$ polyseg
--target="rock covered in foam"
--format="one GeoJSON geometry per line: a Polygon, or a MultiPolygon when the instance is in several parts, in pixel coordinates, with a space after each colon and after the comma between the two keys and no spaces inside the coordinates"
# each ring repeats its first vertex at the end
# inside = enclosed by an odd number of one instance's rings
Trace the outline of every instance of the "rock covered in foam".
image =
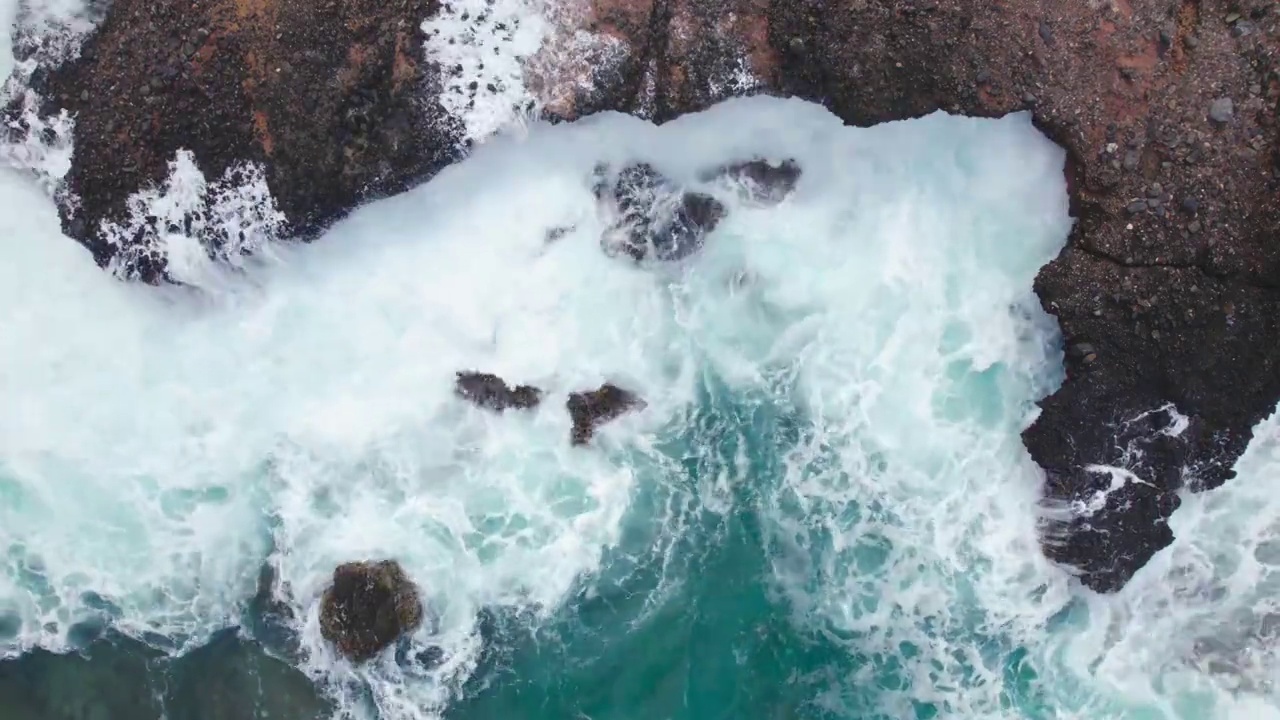
{"type": "Polygon", "coordinates": [[[593,435],[596,427],[615,419],[629,411],[643,409],[646,404],[637,394],[607,382],[596,390],[571,393],[566,404],[573,422],[571,441],[573,445],[586,445],[593,435]]]}
{"type": "Polygon", "coordinates": [[[788,159],[776,164],[764,159],[756,158],[751,160],[731,163],[702,174],[703,181],[728,180],[735,182],[744,189],[749,200],[753,202],[770,205],[779,203],[793,192],[802,173],[800,165],[793,159],[788,159]]]}
{"type": "Polygon", "coordinates": [[[527,385],[510,386],[501,378],[493,374],[470,371],[458,372],[455,384],[455,391],[458,396],[471,402],[478,406],[500,412],[510,408],[521,409],[532,409],[540,403],[542,391],[535,387],[527,385]]]}
{"type": "Polygon", "coordinates": [[[332,584],[323,594],[320,615],[321,634],[344,656],[356,662],[369,660],[404,635],[413,631],[421,624],[423,611],[417,588],[395,560],[385,560],[376,562],[354,562],[341,565],[334,571],[332,584]]]}
{"type": "Polygon", "coordinates": [[[650,258],[663,261],[679,260],[691,255],[701,248],[706,235],[714,229],[727,212],[723,204],[708,194],[683,189],[647,163],[640,162],[625,166],[611,182],[605,167],[596,167],[595,196],[617,214],[606,239],[606,246],[623,252],[638,261],[650,258]]]}

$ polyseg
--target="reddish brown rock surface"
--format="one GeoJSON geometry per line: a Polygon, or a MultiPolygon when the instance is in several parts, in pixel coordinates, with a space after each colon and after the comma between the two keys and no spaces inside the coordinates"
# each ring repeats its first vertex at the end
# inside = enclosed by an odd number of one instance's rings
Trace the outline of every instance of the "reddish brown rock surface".
{"type": "MultiPolygon", "coordinates": [[[[421,20],[434,11],[434,0],[194,0],[115,0],[98,28],[83,45],[79,59],[56,69],[40,87],[51,113],[63,107],[75,115],[74,159],[66,187],[81,201],[75,219],[64,216],[66,232],[86,244],[102,264],[117,252],[98,233],[100,220],[120,221],[129,194],[162,182],[178,149],[190,149],[200,170],[212,181],[237,164],[255,162],[265,166],[267,183],[288,225],[287,234],[308,237],[367,198],[400,191],[452,160],[454,144],[441,112],[426,100],[432,80],[422,62],[421,20]]],[[[150,281],[164,276],[163,259],[143,253],[129,262],[128,274],[150,281]]]]}
{"type": "Polygon", "coordinates": [[[1280,10],[1275,3],[1180,0],[1059,1],[1055,0],[775,0],[767,5],[747,0],[596,1],[596,15],[636,49],[635,75],[601,92],[590,106],[649,112],[659,120],[704,107],[734,92],[728,57],[744,57],[766,91],[820,101],[848,123],[861,126],[940,111],[988,117],[1029,109],[1037,126],[1069,151],[1067,174],[1076,226],[1062,255],[1043,269],[1035,284],[1043,304],[1060,322],[1067,350],[1068,379],[1059,391],[1042,402],[1043,414],[1024,435],[1028,450],[1046,472],[1046,553],[1079,569],[1084,583],[1103,592],[1117,588],[1173,537],[1166,523],[1183,485],[1210,489],[1230,478],[1255,424],[1274,409],[1280,390],[1274,347],[1280,338],[1280,243],[1277,233],[1276,105],[1280,92],[1276,67],[1280,10]],[[1110,493],[1111,475],[1085,469],[1091,465],[1118,465],[1138,477],[1110,493]],[[674,41],[690,21],[712,41],[701,45],[674,41]],[[1170,404],[1187,417],[1188,427],[1175,437],[1166,431],[1177,416],[1155,410],[1170,404]]]}

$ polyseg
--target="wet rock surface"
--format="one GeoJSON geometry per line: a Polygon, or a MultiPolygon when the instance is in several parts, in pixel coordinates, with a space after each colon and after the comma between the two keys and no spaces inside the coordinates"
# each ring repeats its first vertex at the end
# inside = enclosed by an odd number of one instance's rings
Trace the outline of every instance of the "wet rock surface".
{"type": "Polygon", "coordinates": [[[536,407],[541,399],[542,391],[535,387],[527,385],[510,386],[501,378],[492,374],[468,371],[456,373],[455,391],[458,396],[480,407],[500,412],[509,409],[530,409],[536,407]]]}
{"type": "Polygon", "coordinates": [[[209,643],[189,653],[171,658],[144,644],[110,632],[80,652],[60,655],[37,649],[16,659],[0,662],[0,716],[8,720],[146,720],[163,717],[187,720],[320,720],[332,716],[333,708],[302,672],[271,656],[258,644],[232,629],[218,634],[209,643]]]}
{"type": "MultiPolygon", "coordinates": [[[[65,187],[78,201],[62,204],[64,231],[86,245],[103,266],[127,251],[118,263],[123,275],[153,282],[166,277],[164,256],[154,247],[164,228],[129,226],[127,198],[138,190],[162,184],[179,149],[191,151],[196,166],[211,182],[250,162],[265,169],[265,181],[284,220],[279,236],[308,239],[362,201],[402,190],[454,159],[453,127],[432,99],[432,78],[422,59],[421,21],[435,11],[435,0],[339,0],[313,3],[284,0],[115,0],[98,28],[82,45],[79,57],[41,76],[34,84],[45,100],[48,115],[64,108],[75,117],[74,157],[65,187]],[[113,242],[101,227],[103,220],[125,225],[131,232],[113,242]]],[[[211,255],[228,239],[213,233],[202,239],[211,255]]],[[[173,230],[187,232],[200,218],[181,218],[173,230]]]]}
{"type": "Polygon", "coordinates": [[[776,163],[761,159],[754,159],[749,161],[735,162],[709,172],[703,173],[699,178],[705,181],[728,180],[743,188],[749,201],[760,204],[772,205],[782,201],[794,191],[803,171],[795,160],[789,159],[776,163]]]}
{"type": "Polygon", "coordinates": [[[1098,3],[1065,3],[1049,0],[973,3],[966,0],[634,0],[593,0],[592,17],[622,39],[632,61],[620,63],[620,79],[563,108],[563,118],[592,109],[620,109],[663,120],[742,92],[722,63],[693,61],[736,54],[757,81],[751,90],[804,97],[824,104],[847,123],[863,126],[943,111],[984,117],[1028,110],[1037,127],[1068,151],[1066,172],[1075,226],[1061,255],[1041,270],[1034,287],[1044,306],[1060,323],[1066,349],[1087,345],[1088,352],[1067,352],[1067,379],[1024,435],[1027,448],[1046,473],[1045,552],[1077,570],[1083,583],[1099,591],[1114,591],[1173,537],[1166,520],[1178,505],[1177,490],[1214,488],[1233,476],[1232,466],[1251,438],[1253,426],[1273,410],[1280,395],[1280,371],[1274,360],[1280,310],[1276,104],[1280,97],[1280,8],[1259,0],[1126,0],[1098,3]],[[1187,417],[1188,428],[1174,438],[1150,426],[1147,453],[1139,460],[1133,421],[1170,404],[1187,417]],[[1098,494],[1112,479],[1088,468],[1112,464],[1134,473],[1117,491],[1098,494]]]}
{"type": "Polygon", "coordinates": [[[688,257],[700,249],[707,234],[713,230],[728,212],[723,204],[709,195],[681,188],[647,163],[636,163],[622,168],[613,179],[606,167],[596,168],[595,192],[597,199],[609,206],[617,218],[605,239],[606,247],[626,254],[638,261],[646,259],[673,261],[688,257]]]}
{"type": "Polygon", "coordinates": [[[320,612],[321,633],[343,656],[357,662],[370,660],[402,636],[413,631],[421,624],[423,611],[416,586],[411,582],[398,563],[389,561],[348,563],[335,568],[332,585],[324,592],[320,612]]]}
{"type": "Polygon", "coordinates": [[[589,443],[597,427],[617,418],[630,411],[643,409],[646,403],[636,394],[612,384],[606,383],[596,390],[570,393],[566,406],[572,419],[571,444],[576,445],[584,445],[589,443]]]}

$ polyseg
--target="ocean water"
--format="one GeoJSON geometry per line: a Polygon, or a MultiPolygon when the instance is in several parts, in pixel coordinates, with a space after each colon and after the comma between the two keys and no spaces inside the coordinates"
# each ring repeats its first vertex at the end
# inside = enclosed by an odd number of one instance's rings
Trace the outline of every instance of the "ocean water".
{"type": "MultiPolygon", "coordinates": [[[[1276,675],[1280,430],[1265,422],[1234,483],[1186,501],[1172,520],[1178,539],[1116,596],[1096,597],[1042,557],[1035,542],[1039,473],[1018,440],[1039,399],[1062,381],[1057,329],[1030,292],[1035,271],[1059,251],[1070,227],[1060,151],[1019,115],[991,121],[936,115],[867,129],[849,129],[820,107],[802,101],[750,97],[660,126],[617,114],[501,132],[423,187],[364,207],[308,247],[252,238],[247,259],[213,263],[190,237],[161,239],[185,288],[120,283],[61,233],[46,182],[17,169],[0,169],[0,718],[18,720],[590,719],[1280,718],[1276,675]],[[730,212],[699,253],[680,263],[637,265],[601,250],[609,219],[591,195],[591,168],[640,160],[723,201],[730,212]],[[410,639],[357,667],[335,656],[319,636],[318,601],[333,567],[348,560],[396,558],[420,586],[429,618],[410,639]],[[566,394],[610,380],[640,394],[648,407],[603,427],[590,447],[570,447],[566,394]],[[794,194],[776,207],[759,206],[733,183],[698,180],[704,170],[749,158],[796,159],[804,171],[794,194]],[[547,390],[535,412],[488,414],[453,397],[453,373],[475,368],[547,390]]],[[[170,182],[142,199],[168,213],[195,204],[272,218],[262,187],[209,191],[198,166],[178,156],[170,182]]]]}

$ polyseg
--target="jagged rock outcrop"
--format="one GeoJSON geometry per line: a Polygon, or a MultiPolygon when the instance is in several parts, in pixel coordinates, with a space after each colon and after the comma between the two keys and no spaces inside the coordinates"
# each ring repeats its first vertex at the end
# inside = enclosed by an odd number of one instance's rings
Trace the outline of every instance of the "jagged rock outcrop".
{"type": "Polygon", "coordinates": [[[1167,523],[1182,489],[1213,489],[1228,479],[1255,426],[1280,400],[1280,369],[1273,358],[1280,335],[1280,262],[1276,108],[1280,93],[1277,37],[1280,14],[1272,2],[1213,0],[1117,0],[1095,4],[1040,0],[976,3],[965,0],[640,0],[622,3],[594,0],[592,20],[608,27],[638,60],[623,65],[631,74],[566,108],[616,108],[664,119],[705,106],[736,92],[726,78],[699,81],[690,74],[688,41],[674,42],[675,28],[694,27],[719,39],[692,53],[738,52],[763,90],[820,101],[849,124],[866,125],[943,111],[979,116],[1031,111],[1036,126],[1068,151],[1066,172],[1075,225],[1064,252],[1040,271],[1034,289],[1063,329],[1068,377],[1060,390],[1041,402],[1043,412],[1024,435],[1027,448],[1046,473],[1045,552],[1076,570],[1085,584],[1099,591],[1115,590],[1173,537],[1167,523]],[[1112,466],[1132,474],[1117,476],[1094,466],[1112,466]]]}
{"type": "Polygon", "coordinates": [[[481,407],[499,412],[509,409],[530,409],[536,407],[541,400],[542,390],[528,385],[509,386],[502,378],[492,374],[468,371],[456,373],[455,391],[458,396],[481,407]]]}
{"type": "Polygon", "coordinates": [[[566,405],[572,420],[571,441],[572,445],[584,445],[589,443],[597,427],[617,418],[630,411],[643,409],[646,403],[636,394],[612,384],[606,383],[596,390],[570,393],[566,405]]]}
{"type": "Polygon", "coordinates": [[[368,661],[401,637],[412,632],[422,623],[423,610],[417,589],[398,563],[392,560],[374,562],[356,562],[340,565],[334,571],[332,583],[323,594],[320,611],[321,634],[342,655],[355,662],[368,661]]]}
{"type": "Polygon", "coordinates": [[[254,240],[241,234],[265,232],[282,237],[308,238],[364,200],[401,191],[456,158],[455,129],[433,98],[434,79],[422,57],[422,20],[436,10],[435,0],[326,0],[318,3],[281,0],[114,0],[102,23],[81,47],[79,58],[44,74],[38,84],[50,115],[65,107],[74,117],[74,158],[65,183],[77,204],[63,207],[64,231],[87,246],[101,265],[112,264],[123,275],[153,282],[166,277],[165,257],[157,238],[170,231],[190,233],[194,226],[212,257],[228,242],[251,251],[254,240]],[[234,183],[260,168],[274,205],[284,219],[267,227],[225,228],[204,217],[216,211],[205,206],[176,217],[149,221],[127,203],[137,191],[163,185],[180,150],[189,152],[196,168],[212,183],[225,176],[234,183]]]}
{"type": "Polygon", "coordinates": [[[664,261],[680,260],[691,255],[701,248],[706,235],[712,231],[727,212],[723,204],[708,194],[680,188],[647,163],[636,163],[625,167],[612,178],[604,166],[596,168],[595,195],[616,217],[604,241],[607,249],[627,254],[637,261],[649,258],[664,261]]]}

